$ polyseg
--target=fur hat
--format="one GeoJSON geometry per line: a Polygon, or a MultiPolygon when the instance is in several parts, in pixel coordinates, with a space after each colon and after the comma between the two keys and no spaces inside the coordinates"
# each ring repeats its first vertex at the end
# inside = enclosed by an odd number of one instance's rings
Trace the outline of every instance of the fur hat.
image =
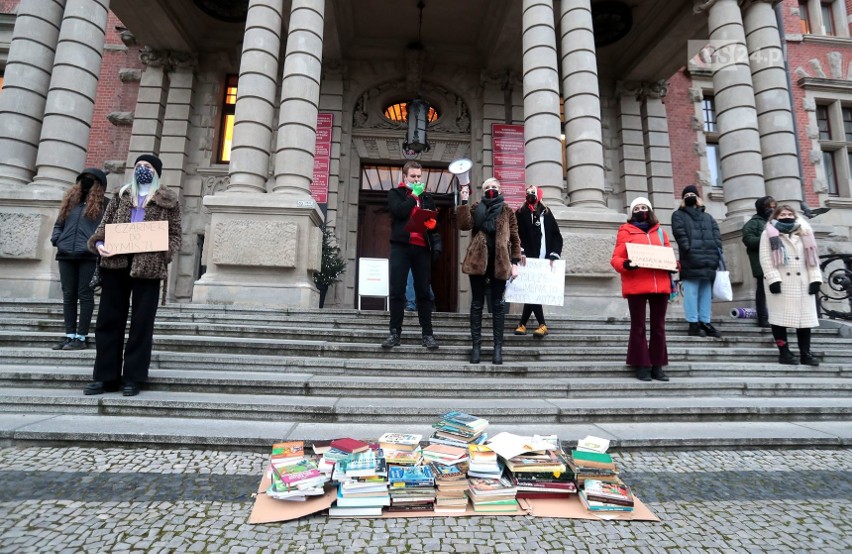
{"type": "Polygon", "coordinates": [[[651,202],[647,198],[643,197],[637,197],[631,202],[629,211],[632,215],[634,208],[638,205],[643,205],[648,206],[649,210],[653,210],[651,202]]]}
{"type": "Polygon", "coordinates": [[[143,154],[138,157],[134,163],[134,167],[140,161],[146,161],[152,165],[156,172],[159,178],[161,176],[163,164],[159,157],[153,154],[143,154]]]}
{"type": "Polygon", "coordinates": [[[688,193],[692,193],[699,197],[701,196],[699,189],[694,185],[688,185],[683,189],[682,194],[682,198],[684,198],[688,193]]]}

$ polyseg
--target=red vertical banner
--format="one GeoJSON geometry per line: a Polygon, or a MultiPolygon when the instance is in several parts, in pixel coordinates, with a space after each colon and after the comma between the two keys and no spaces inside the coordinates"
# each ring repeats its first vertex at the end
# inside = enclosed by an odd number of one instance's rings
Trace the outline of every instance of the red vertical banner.
{"type": "Polygon", "coordinates": [[[332,144],[333,118],[333,113],[320,112],[318,114],[316,135],[315,158],[315,162],[313,174],[313,180],[310,187],[311,195],[318,204],[327,204],[330,175],[330,168],[332,144]]]}
{"type": "Polygon", "coordinates": [[[507,124],[492,124],[493,156],[493,167],[494,175],[501,183],[502,193],[507,204],[514,209],[518,208],[524,203],[526,186],[525,175],[524,130],[523,125],[507,124]]]}

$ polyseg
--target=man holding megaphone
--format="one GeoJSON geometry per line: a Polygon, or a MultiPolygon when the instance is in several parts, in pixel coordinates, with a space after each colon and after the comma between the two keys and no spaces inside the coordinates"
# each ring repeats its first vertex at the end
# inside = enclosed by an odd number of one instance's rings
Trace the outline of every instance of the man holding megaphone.
{"type": "Polygon", "coordinates": [[[434,199],[425,190],[425,184],[421,182],[422,166],[413,160],[403,166],[403,180],[398,186],[388,192],[388,205],[391,217],[390,292],[389,300],[390,316],[390,333],[380,346],[387,349],[399,345],[404,316],[406,284],[409,270],[413,273],[414,286],[419,321],[422,331],[422,345],[431,350],[439,348],[433,336],[432,321],[431,277],[432,263],[440,255],[442,248],[441,236],[435,231],[437,211],[434,199]]]}

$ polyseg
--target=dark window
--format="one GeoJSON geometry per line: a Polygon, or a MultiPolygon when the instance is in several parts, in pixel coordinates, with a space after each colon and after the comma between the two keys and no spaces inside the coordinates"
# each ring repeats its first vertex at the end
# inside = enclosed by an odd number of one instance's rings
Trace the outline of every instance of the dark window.
{"type": "Polygon", "coordinates": [[[702,107],[704,119],[704,132],[709,133],[713,133],[717,132],[715,108],[715,102],[713,96],[708,96],[703,99],[702,107]]]}
{"type": "Polygon", "coordinates": [[[808,4],[808,0],[799,0],[799,11],[801,22],[801,28],[803,34],[811,34],[811,27],[809,15],[808,4]]]}
{"type": "Polygon", "coordinates": [[[832,2],[821,2],[821,10],[824,35],[832,36],[836,35],[832,6],[832,2]]]}
{"type": "Polygon", "coordinates": [[[721,163],[719,146],[717,143],[707,142],[707,159],[710,176],[711,185],[715,187],[723,187],[723,178],[721,168],[721,163]]]}
{"type": "Polygon", "coordinates": [[[852,108],[848,108],[844,107],[842,110],[845,138],[846,142],[852,142],[852,108]]]}
{"type": "MultiPolygon", "coordinates": [[[[368,165],[362,165],[361,190],[386,191],[396,186],[402,181],[402,168],[398,166],[368,165]]],[[[431,193],[444,194],[453,192],[451,185],[453,176],[447,169],[422,167],[422,181],[426,186],[426,190],[431,193]]]]}
{"type": "Polygon", "coordinates": [[[830,195],[838,195],[838,189],[837,174],[833,152],[823,152],[823,162],[825,166],[825,169],[828,191],[830,195]]]}
{"type": "Polygon", "coordinates": [[[831,140],[831,130],[829,118],[828,106],[817,106],[816,110],[816,114],[819,132],[819,140],[831,140]]]}
{"type": "Polygon", "coordinates": [[[220,123],[220,137],[217,158],[217,163],[229,163],[231,154],[231,149],[233,138],[234,123],[237,94],[238,75],[227,75],[224,92],[222,110],[222,115],[220,123]]]}

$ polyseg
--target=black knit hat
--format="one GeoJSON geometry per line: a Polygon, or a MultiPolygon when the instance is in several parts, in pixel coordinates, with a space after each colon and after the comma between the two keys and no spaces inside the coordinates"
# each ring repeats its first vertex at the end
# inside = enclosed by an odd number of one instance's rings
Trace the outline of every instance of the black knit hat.
{"type": "Polygon", "coordinates": [[[107,186],[107,178],[105,173],[101,170],[97,168],[86,168],[77,176],[76,181],[79,182],[81,178],[85,175],[91,175],[105,187],[107,186]]]}
{"type": "Polygon", "coordinates": [[[688,185],[683,189],[682,194],[682,198],[684,198],[688,193],[692,193],[700,197],[700,193],[698,188],[694,185],[688,185]]]}
{"type": "Polygon", "coordinates": [[[159,157],[153,154],[143,154],[138,157],[134,163],[134,167],[139,161],[146,161],[152,165],[156,172],[159,178],[161,176],[163,164],[159,157]]]}

